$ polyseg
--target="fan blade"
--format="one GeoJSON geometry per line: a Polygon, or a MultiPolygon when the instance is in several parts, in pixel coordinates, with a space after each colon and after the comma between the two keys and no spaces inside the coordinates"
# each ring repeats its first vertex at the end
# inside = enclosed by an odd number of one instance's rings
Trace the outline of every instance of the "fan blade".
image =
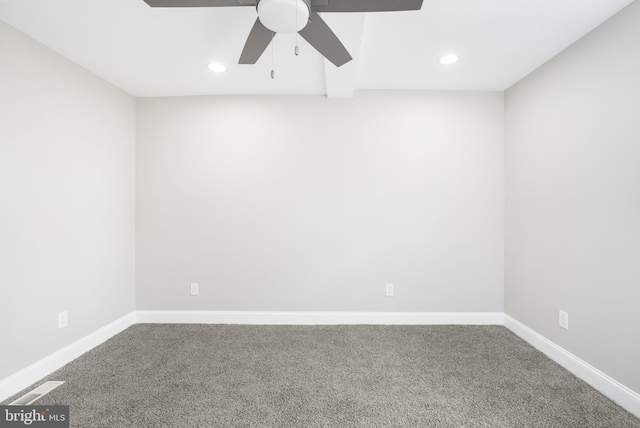
{"type": "Polygon", "coordinates": [[[417,10],[421,9],[423,0],[328,0],[328,5],[324,6],[320,5],[315,6],[312,2],[312,9],[317,12],[371,12],[398,11],[417,10]]]}
{"type": "Polygon", "coordinates": [[[257,18],[245,44],[239,60],[239,64],[255,64],[267,47],[270,44],[275,33],[265,27],[257,18]]]}
{"type": "Polygon", "coordinates": [[[255,0],[144,0],[150,7],[222,7],[245,6],[255,6],[256,2],[255,0]]]}
{"type": "Polygon", "coordinates": [[[310,11],[309,22],[299,33],[303,38],[327,59],[333,63],[337,68],[352,60],[352,58],[344,46],[322,18],[315,11],[310,11]]]}

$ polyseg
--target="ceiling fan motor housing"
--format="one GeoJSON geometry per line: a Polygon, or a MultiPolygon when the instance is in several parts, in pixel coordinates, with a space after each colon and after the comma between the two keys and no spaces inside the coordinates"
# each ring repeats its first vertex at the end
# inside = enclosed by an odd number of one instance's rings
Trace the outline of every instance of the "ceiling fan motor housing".
{"type": "Polygon", "coordinates": [[[276,33],[297,33],[307,25],[310,13],[310,0],[259,0],[256,7],[260,21],[266,28],[276,33]]]}

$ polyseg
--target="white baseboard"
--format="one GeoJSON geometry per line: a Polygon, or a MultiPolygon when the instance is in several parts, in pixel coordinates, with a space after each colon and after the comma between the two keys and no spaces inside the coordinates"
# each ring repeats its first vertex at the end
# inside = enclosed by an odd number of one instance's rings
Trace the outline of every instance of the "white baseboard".
{"type": "Polygon", "coordinates": [[[504,314],[504,326],[526,341],[537,349],[612,400],[635,416],[640,418],[640,395],[566,350],[508,315],[504,314]]]}
{"type": "Polygon", "coordinates": [[[52,373],[56,370],[112,337],[127,328],[136,323],[136,314],[135,311],[120,318],[44,358],[4,379],[0,380],[0,401],[3,401],[52,373]]]}
{"type": "Polygon", "coordinates": [[[137,311],[137,319],[139,323],[170,323],[235,324],[290,325],[406,325],[446,325],[450,324],[467,325],[503,325],[503,313],[491,312],[465,313],[375,312],[325,312],[251,311],[143,311],[137,311]]]}

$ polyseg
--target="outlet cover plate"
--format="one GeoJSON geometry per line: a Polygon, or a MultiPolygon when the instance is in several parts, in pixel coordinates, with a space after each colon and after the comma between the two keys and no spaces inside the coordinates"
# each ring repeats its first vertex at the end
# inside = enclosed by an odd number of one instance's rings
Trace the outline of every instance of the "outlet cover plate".
{"type": "Polygon", "coordinates": [[[394,296],[394,285],[392,284],[386,284],[386,295],[387,297],[391,297],[394,296]]]}
{"type": "Polygon", "coordinates": [[[567,330],[568,330],[568,313],[564,311],[560,310],[559,313],[559,326],[567,330]]]}
{"type": "Polygon", "coordinates": [[[58,328],[60,329],[66,327],[68,324],[68,312],[66,309],[65,311],[59,312],[58,315],[58,328]]]}
{"type": "Polygon", "coordinates": [[[197,283],[191,283],[191,295],[195,296],[199,295],[199,284],[197,283]]]}

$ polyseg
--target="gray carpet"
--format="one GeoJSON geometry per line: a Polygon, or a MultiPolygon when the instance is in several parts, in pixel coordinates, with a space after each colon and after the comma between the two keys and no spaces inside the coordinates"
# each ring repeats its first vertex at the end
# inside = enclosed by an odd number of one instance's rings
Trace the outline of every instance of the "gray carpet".
{"type": "Polygon", "coordinates": [[[67,380],[65,384],[38,401],[37,405],[70,404],[71,426],[81,428],[218,427],[593,427],[640,428],[640,421],[562,368],[503,327],[495,326],[248,326],[226,325],[165,325],[139,324],[128,329],[54,373],[45,380],[67,380]]]}

